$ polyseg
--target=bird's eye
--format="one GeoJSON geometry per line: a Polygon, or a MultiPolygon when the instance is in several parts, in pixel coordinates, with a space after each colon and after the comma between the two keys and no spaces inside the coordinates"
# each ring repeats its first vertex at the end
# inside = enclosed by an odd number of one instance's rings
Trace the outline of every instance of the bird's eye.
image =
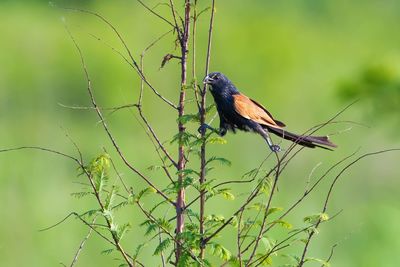
{"type": "Polygon", "coordinates": [[[215,80],[218,80],[219,76],[218,75],[214,75],[212,78],[215,80]]]}

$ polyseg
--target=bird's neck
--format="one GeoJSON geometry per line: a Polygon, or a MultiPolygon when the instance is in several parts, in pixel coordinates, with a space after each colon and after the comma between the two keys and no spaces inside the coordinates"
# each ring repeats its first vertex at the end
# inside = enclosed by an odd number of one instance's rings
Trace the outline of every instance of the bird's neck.
{"type": "Polygon", "coordinates": [[[228,99],[232,98],[232,94],[233,95],[239,94],[239,92],[236,88],[236,87],[231,84],[227,85],[222,89],[223,90],[219,89],[213,90],[211,91],[214,97],[214,98],[223,99],[228,99]]]}
{"type": "Polygon", "coordinates": [[[227,90],[226,90],[230,95],[234,95],[239,94],[239,92],[233,84],[231,84],[227,86],[227,90]]]}

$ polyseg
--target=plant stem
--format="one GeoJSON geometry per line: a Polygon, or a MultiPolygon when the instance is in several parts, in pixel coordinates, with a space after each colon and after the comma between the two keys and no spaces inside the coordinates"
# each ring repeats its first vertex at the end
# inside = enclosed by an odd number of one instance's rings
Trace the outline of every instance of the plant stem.
{"type": "MultiPolygon", "coordinates": [[[[202,189],[200,193],[200,222],[199,229],[201,237],[200,248],[200,258],[204,260],[205,245],[204,240],[204,222],[205,200],[205,189],[202,189]]],[[[200,173],[200,185],[204,184],[206,180],[206,148],[205,131],[201,131],[201,137],[203,140],[201,147],[200,156],[201,160],[200,173]]],[[[211,52],[212,31],[213,27],[214,17],[215,4],[215,0],[213,0],[212,3],[211,17],[210,19],[208,37],[208,44],[206,60],[205,71],[205,75],[207,75],[209,71],[209,67],[211,52]]],[[[200,115],[200,125],[206,124],[206,86],[205,84],[201,92],[200,115]]]]}
{"type": "MultiPolygon", "coordinates": [[[[184,114],[185,100],[186,96],[187,78],[187,66],[188,46],[190,23],[190,0],[185,0],[185,15],[183,35],[180,37],[181,53],[181,89],[179,99],[178,116],[179,120],[178,125],[178,130],[181,137],[185,132],[185,128],[181,120],[181,119],[184,114]]],[[[178,148],[178,181],[179,189],[177,197],[176,206],[177,221],[176,230],[177,240],[180,239],[179,235],[183,232],[184,228],[184,219],[185,197],[185,190],[183,187],[183,183],[184,175],[182,171],[185,167],[186,162],[184,152],[185,154],[185,149],[184,145],[180,140],[178,148]]],[[[176,246],[176,264],[178,264],[180,257],[182,253],[182,245],[179,241],[176,246]]]]}

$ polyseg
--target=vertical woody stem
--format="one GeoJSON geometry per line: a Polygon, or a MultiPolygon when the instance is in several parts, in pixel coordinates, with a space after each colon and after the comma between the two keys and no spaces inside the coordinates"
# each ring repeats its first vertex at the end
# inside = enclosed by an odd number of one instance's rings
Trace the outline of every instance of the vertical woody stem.
{"type": "MultiPolygon", "coordinates": [[[[181,54],[181,88],[179,100],[178,116],[179,116],[178,130],[181,137],[185,132],[185,128],[180,118],[184,115],[185,99],[186,95],[187,79],[187,68],[188,46],[189,35],[190,25],[190,0],[185,0],[185,7],[184,26],[183,33],[180,38],[181,54]]],[[[182,186],[184,177],[183,172],[181,172],[185,167],[185,154],[184,146],[180,140],[178,150],[178,179],[179,189],[177,197],[176,206],[177,222],[176,229],[176,233],[178,236],[177,240],[180,240],[179,235],[183,232],[184,228],[184,213],[183,213],[185,206],[185,190],[182,186]]],[[[176,247],[176,263],[178,264],[180,258],[182,253],[182,245],[179,241],[176,247]]]]}
{"type": "MultiPolygon", "coordinates": [[[[203,237],[205,231],[204,228],[204,221],[205,199],[205,190],[203,189],[200,193],[200,235],[202,236],[200,246],[200,258],[204,260],[205,245],[203,237]]],[[[201,136],[203,140],[201,148],[200,156],[201,160],[200,173],[200,185],[204,184],[206,180],[206,148],[205,131],[201,131],[201,136]]],[[[212,3],[211,17],[210,20],[208,36],[208,47],[207,51],[205,71],[205,75],[207,75],[209,71],[209,66],[211,53],[211,49],[212,33],[214,20],[215,4],[215,0],[213,0],[212,3]]],[[[200,115],[200,124],[202,125],[206,123],[206,86],[205,84],[201,92],[200,115]]]]}

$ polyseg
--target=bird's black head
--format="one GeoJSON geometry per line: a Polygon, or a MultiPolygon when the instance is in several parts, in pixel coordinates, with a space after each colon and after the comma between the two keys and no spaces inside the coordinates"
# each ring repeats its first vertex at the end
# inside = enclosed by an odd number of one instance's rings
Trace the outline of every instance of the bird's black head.
{"type": "Polygon", "coordinates": [[[237,89],[235,87],[229,79],[223,74],[219,72],[214,72],[210,73],[204,78],[203,83],[211,86],[211,90],[213,94],[233,94],[238,93],[237,89]]]}

